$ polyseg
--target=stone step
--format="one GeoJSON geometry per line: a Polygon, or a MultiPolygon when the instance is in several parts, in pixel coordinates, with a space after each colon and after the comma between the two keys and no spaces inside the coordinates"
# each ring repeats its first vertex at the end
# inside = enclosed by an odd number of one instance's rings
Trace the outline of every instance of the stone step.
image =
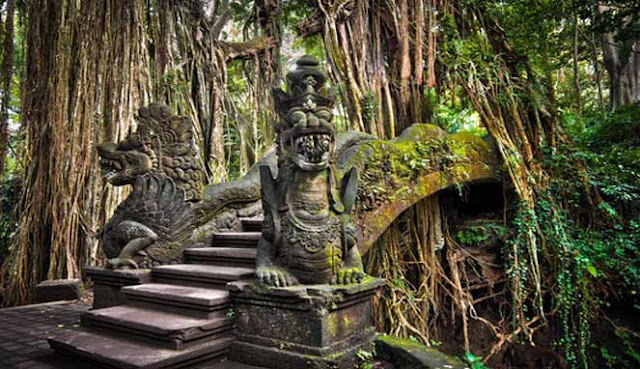
{"type": "Polygon", "coordinates": [[[186,262],[193,264],[201,264],[225,266],[237,266],[255,268],[256,249],[252,248],[224,247],[207,247],[205,248],[191,248],[185,249],[184,254],[186,262]]]}
{"type": "Polygon", "coordinates": [[[261,232],[262,228],[263,219],[258,219],[244,218],[246,219],[241,219],[241,221],[242,227],[244,232],[261,232]]]}
{"type": "Polygon", "coordinates": [[[223,316],[226,310],[230,305],[230,298],[229,294],[226,290],[220,289],[201,288],[177,285],[157,283],[149,283],[141,285],[125,287],[121,289],[126,298],[129,305],[147,308],[152,308],[158,310],[178,313],[199,318],[208,319],[223,316]]]}
{"type": "Polygon", "coordinates": [[[62,330],[57,332],[55,336],[48,339],[50,346],[59,353],[81,356],[92,360],[107,368],[127,369],[134,368],[147,369],[170,368],[188,368],[202,362],[221,358],[227,354],[233,341],[233,337],[225,337],[191,346],[182,350],[175,350],[159,347],[155,345],[123,338],[85,329],[77,330],[62,330]]]}
{"type": "Polygon", "coordinates": [[[261,236],[261,232],[214,232],[212,236],[212,247],[235,247],[256,248],[259,240],[261,236]]]}
{"type": "Polygon", "coordinates": [[[230,267],[210,265],[192,264],[177,264],[175,265],[166,265],[153,268],[152,273],[154,280],[159,283],[164,283],[184,285],[209,288],[221,287],[222,288],[229,282],[253,277],[255,272],[255,268],[237,267],[230,267]]]}
{"type": "Polygon", "coordinates": [[[265,369],[267,368],[247,365],[231,361],[226,360],[216,364],[211,367],[206,367],[209,369],[265,369]]]}
{"type": "Polygon", "coordinates": [[[92,310],[84,313],[81,318],[82,326],[134,336],[168,348],[179,350],[204,341],[219,338],[230,335],[235,319],[224,316],[211,319],[201,319],[178,314],[126,305],[122,305],[107,308],[92,310]]]}

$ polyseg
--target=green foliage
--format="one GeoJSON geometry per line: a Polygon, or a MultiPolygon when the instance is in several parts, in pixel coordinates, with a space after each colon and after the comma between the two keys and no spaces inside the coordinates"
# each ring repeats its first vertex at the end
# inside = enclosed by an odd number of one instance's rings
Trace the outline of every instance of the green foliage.
{"type": "MultiPolygon", "coordinates": [[[[534,214],[526,215],[521,210],[512,223],[517,235],[525,233],[530,225],[534,216],[544,237],[539,250],[539,258],[553,262],[545,268],[555,277],[553,304],[560,322],[561,334],[557,343],[571,367],[588,367],[592,323],[605,303],[602,297],[613,293],[637,303],[637,287],[640,283],[640,225],[638,219],[639,209],[640,161],[629,159],[638,143],[637,129],[640,125],[640,106],[630,106],[618,110],[606,118],[598,115],[568,122],[577,146],[561,145],[544,151],[543,166],[550,172],[549,183],[544,192],[538,193],[534,214]],[[592,191],[587,200],[585,186],[592,191]],[[595,193],[602,195],[599,200],[595,193]]],[[[622,365],[620,355],[613,355],[608,348],[600,348],[600,354],[604,360],[619,367],[634,367],[622,365]]],[[[529,273],[524,267],[517,270],[511,268],[511,276],[521,282],[526,281],[529,273]]],[[[526,257],[526,254],[510,255],[507,260],[526,257]]],[[[632,357],[633,348],[629,347],[627,360],[632,357]]],[[[626,345],[623,337],[619,336],[622,346],[626,345]]],[[[527,294],[523,283],[520,292],[527,294]]]]}
{"type": "Polygon", "coordinates": [[[362,349],[360,349],[356,354],[358,358],[360,361],[360,363],[358,367],[361,369],[369,369],[373,368],[373,361],[375,357],[375,351],[369,351],[362,349]]]}
{"type": "Polygon", "coordinates": [[[362,101],[363,117],[367,122],[373,119],[375,113],[378,108],[378,103],[374,91],[366,91],[362,101]]]}
{"type": "Polygon", "coordinates": [[[315,9],[309,5],[308,0],[287,0],[282,2],[282,6],[283,22],[286,27],[292,28],[296,26],[301,21],[310,17],[315,9]]]}
{"type": "Polygon", "coordinates": [[[225,316],[229,317],[233,317],[235,314],[235,310],[234,312],[233,308],[227,308],[225,312],[225,316]]]}
{"type": "Polygon", "coordinates": [[[561,336],[558,341],[558,345],[564,349],[564,358],[574,368],[581,367],[588,368],[587,351],[590,338],[590,322],[599,304],[599,300],[593,293],[591,282],[597,277],[598,273],[588,257],[578,251],[579,241],[575,238],[581,229],[575,226],[567,219],[566,214],[556,206],[556,202],[546,194],[542,194],[536,206],[542,228],[542,232],[546,237],[547,248],[556,254],[557,265],[555,266],[557,287],[554,304],[558,311],[558,315],[561,325],[561,336]]]}
{"type": "Polygon", "coordinates": [[[604,346],[599,347],[600,354],[603,360],[606,364],[608,368],[636,368],[640,366],[640,353],[636,352],[637,342],[637,334],[635,337],[626,331],[618,328],[619,329],[615,329],[614,333],[621,343],[622,349],[617,352],[610,351],[610,349],[604,346]]]}
{"type": "Polygon", "coordinates": [[[574,128],[574,134],[578,134],[583,145],[596,152],[602,153],[613,150],[632,149],[637,148],[640,143],[640,135],[638,135],[640,128],[640,104],[634,104],[620,107],[608,116],[596,115],[589,117],[585,117],[584,129],[580,132],[574,128]],[[614,148],[609,146],[613,143],[620,146],[614,148]]]}
{"type": "Polygon", "coordinates": [[[487,135],[486,130],[481,125],[478,114],[470,108],[453,107],[444,104],[437,105],[435,114],[438,124],[449,133],[454,133],[464,131],[472,133],[482,137],[487,135]]]}
{"type": "Polygon", "coordinates": [[[21,191],[21,180],[16,176],[8,179],[4,179],[0,184],[0,204],[1,208],[0,219],[0,265],[4,260],[8,254],[8,253],[12,238],[16,231],[16,222],[15,215],[13,211],[13,207],[20,195],[21,191]]]}
{"type": "MultiPolygon", "coordinates": [[[[508,245],[520,244],[519,237],[524,237],[536,222],[544,239],[539,242],[538,259],[553,262],[545,267],[547,275],[554,276],[553,307],[557,312],[561,330],[557,343],[571,367],[588,367],[591,335],[591,325],[603,304],[602,297],[610,293],[625,295],[637,301],[637,287],[640,283],[640,226],[637,219],[638,164],[623,162],[624,155],[617,155],[625,147],[633,147],[634,143],[625,142],[636,140],[637,136],[619,136],[611,130],[633,130],[633,121],[628,118],[634,108],[626,108],[621,112],[617,112],[608,119],[589,122],[586,129],[575,134],[578,147],[560,145],[551,151],[546,149],[543,164],[551,174],[549,186],[544,192],[538,193],[534,211],[529,212],[521,206],[511,224],[515,233],[508,245]],[[585,183],[604,197],[594,208],[584,196],[585,183]],[[596,220],[593,211],[598,211],[596,220]],[[620,145],[613,145],[615,139],[620,145]],[[576,165],[582,162],[587,166],[576,165]]],[[[526,260],[531,254],[515,246],[506,249],[509,276],[524,299],[531,292],[530,281],[531,272],[525,264],[516,265],[513,260],[526,260]]],[[[482,233],[476,232],[465,237],[476,242],[482,239],[482,233]]],[[[615,360],[606,348],[600,352],[607,361],[615,360]]]]}
{"type": "Polygon", "coordinates": [[[482,363],[482,357],[478,357],[474,355],[470,352],[465,352],[464,357],[465,362],[470,365],[471,369],[490,369],[482,363]]]}
{"type": "Polygon", "coordinates": [[[233,21],[240,23],[244,22],[252,17],[253,5],[253,0],[235,0],[229,2],[229,8],[231,16],[233,21]]]}
{"type": "MultiPolygon", "coordinates": [[[[575,187],[574,181],[581,174],[577,168],[571,167],[569,159],[579,159],[584,161],[588,170],[584,174],[590,183],[602,196],[605,203],[599,204],[599,208],[610,217],[609,221],[616,221],[622,218],[638,220],[638,201],[640,197],[640,104],[619,108],[607,117],[602,114],[597,114],[572,122],[569,126],[578,148],[572,149],[561,146],[558,152],[548,154],[545,162],[557,172],[565,171],[569,174],[555,180],[556,187],[563,196],[568,196],[571,189],[575,187]]],[[[581,206],[582,202],[579,197],[573,196],[570,201],[574,207],[581,206]]]]}
{"type": "Polygon", "coordinates": [[[299,49],[303,50],[305,54],[310,55],[314,57],[319,60],[326,60],[326,55],[322,38],[319,34],[303,38],[299,38],[295,39],[292,46],[299,49]]]}
{"type": "Polygon", "coordinates": [[[459,230],[454,236],[455,241],[462,245],[469,246],[478,246],[489,239],[494,236],[502,238],[507,234],[507,229],[500,225],[493,223],[488,223],[481,225],[475,225],[468,228],[459,230]]]}

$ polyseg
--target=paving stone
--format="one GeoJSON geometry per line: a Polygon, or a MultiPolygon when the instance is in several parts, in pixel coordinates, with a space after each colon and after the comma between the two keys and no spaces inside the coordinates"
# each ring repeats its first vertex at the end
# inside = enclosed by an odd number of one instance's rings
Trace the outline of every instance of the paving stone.
{"type": "Polygon", "coordinates": [[[14,356],[4,360],[6,364],[11,365],[13,365],[27,361],[28,361],[28,359],[22,356],[14,356]]]}
{"type": "Polygon", "coordinates": [[[0,369],[71,369],[92,368],[85,362],[79,364],[80,360],[55,354],[49,347],[46,339],[49,332],[58,331],[57,325],[61,322],[68,324],[79,319],[80,312],[87,310],[88,306],[77,303],[66,303],[53,305],[29,305],[21,307],[0,309],[0,352],[0,369]]]}
{"type": "Polygon", "coordinates": [[[224,361],[219,363],[213,364],[206,364],[199,366],[194,367],[194,369],[265,369],[260,367],[251,366],[231,361],[224,361]]]}
{"type": "Polygon", "coordinates": [[[22,345],[14,343],[9,343],[2,346],[3,348],[4,349],[8,351],[13,352],[23,347],[22,345]]]}

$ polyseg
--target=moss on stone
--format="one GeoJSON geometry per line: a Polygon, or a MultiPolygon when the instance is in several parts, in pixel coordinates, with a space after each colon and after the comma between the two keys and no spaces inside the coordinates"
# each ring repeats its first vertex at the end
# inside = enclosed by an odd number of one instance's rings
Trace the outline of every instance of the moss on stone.
{"type": "Polygon", "coordinates": [[[384,352],[379,352],[386,360],[390,360],[392,364],[404,367],[433,369],[440,368],[449,368],[456,369],[469,368],[462,361],[453,356],[447,355],[436,349],[424,345],[414,341],[397,337],[392,337],[388,335],[381,335],[376,340],[384,345],[376,344],[376,348],[384,352]]]}
{"type": "Polygon", "coordinates": [[[395,346],[402,347],[406,349],[423,349],[427,348],[426,346],[417,342],[411,340],[392,336],[385,334],[378,337],[377,340],[381,341],[386,342],[395,346]]]}

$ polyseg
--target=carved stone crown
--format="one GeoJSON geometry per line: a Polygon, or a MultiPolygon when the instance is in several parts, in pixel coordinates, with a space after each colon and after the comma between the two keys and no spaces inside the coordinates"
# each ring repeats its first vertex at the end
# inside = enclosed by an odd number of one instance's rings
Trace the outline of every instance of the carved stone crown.
{"type": "Polygon", "coordinates": [[[289,72],[286,77],[287,91],[285,92],[279,88],[273,90],[276,110],[282,119],[286,121],[292,110],[296,108],[306,111],[311,111],[321,107],[332,109],[334,102],[333,93],[323,85],[327,78],[325,73],[321,70],[319,62],[312,56],[306,55],[296,61],[296,65],[295,69],[289,72]]]}
{"type": "Polygon", "coordinates": [[[333,117],[332,109],[334,102],[329,89],[324,87],[326,76],[320,68],[320,64],[312,56],[305,56],[296,61],[296,68],[287,74],[287,88],[286,92],[281,89],[274,89],[273,93],[276,109],[280,117],[275,129],[278,138],[277,143],[277,152],[279,161],[289,161],[299,168],[305,170],[319,171],[327,168],[333,161],[335,157],[335,144],[336,128],[332,121],[333,117]]]}

